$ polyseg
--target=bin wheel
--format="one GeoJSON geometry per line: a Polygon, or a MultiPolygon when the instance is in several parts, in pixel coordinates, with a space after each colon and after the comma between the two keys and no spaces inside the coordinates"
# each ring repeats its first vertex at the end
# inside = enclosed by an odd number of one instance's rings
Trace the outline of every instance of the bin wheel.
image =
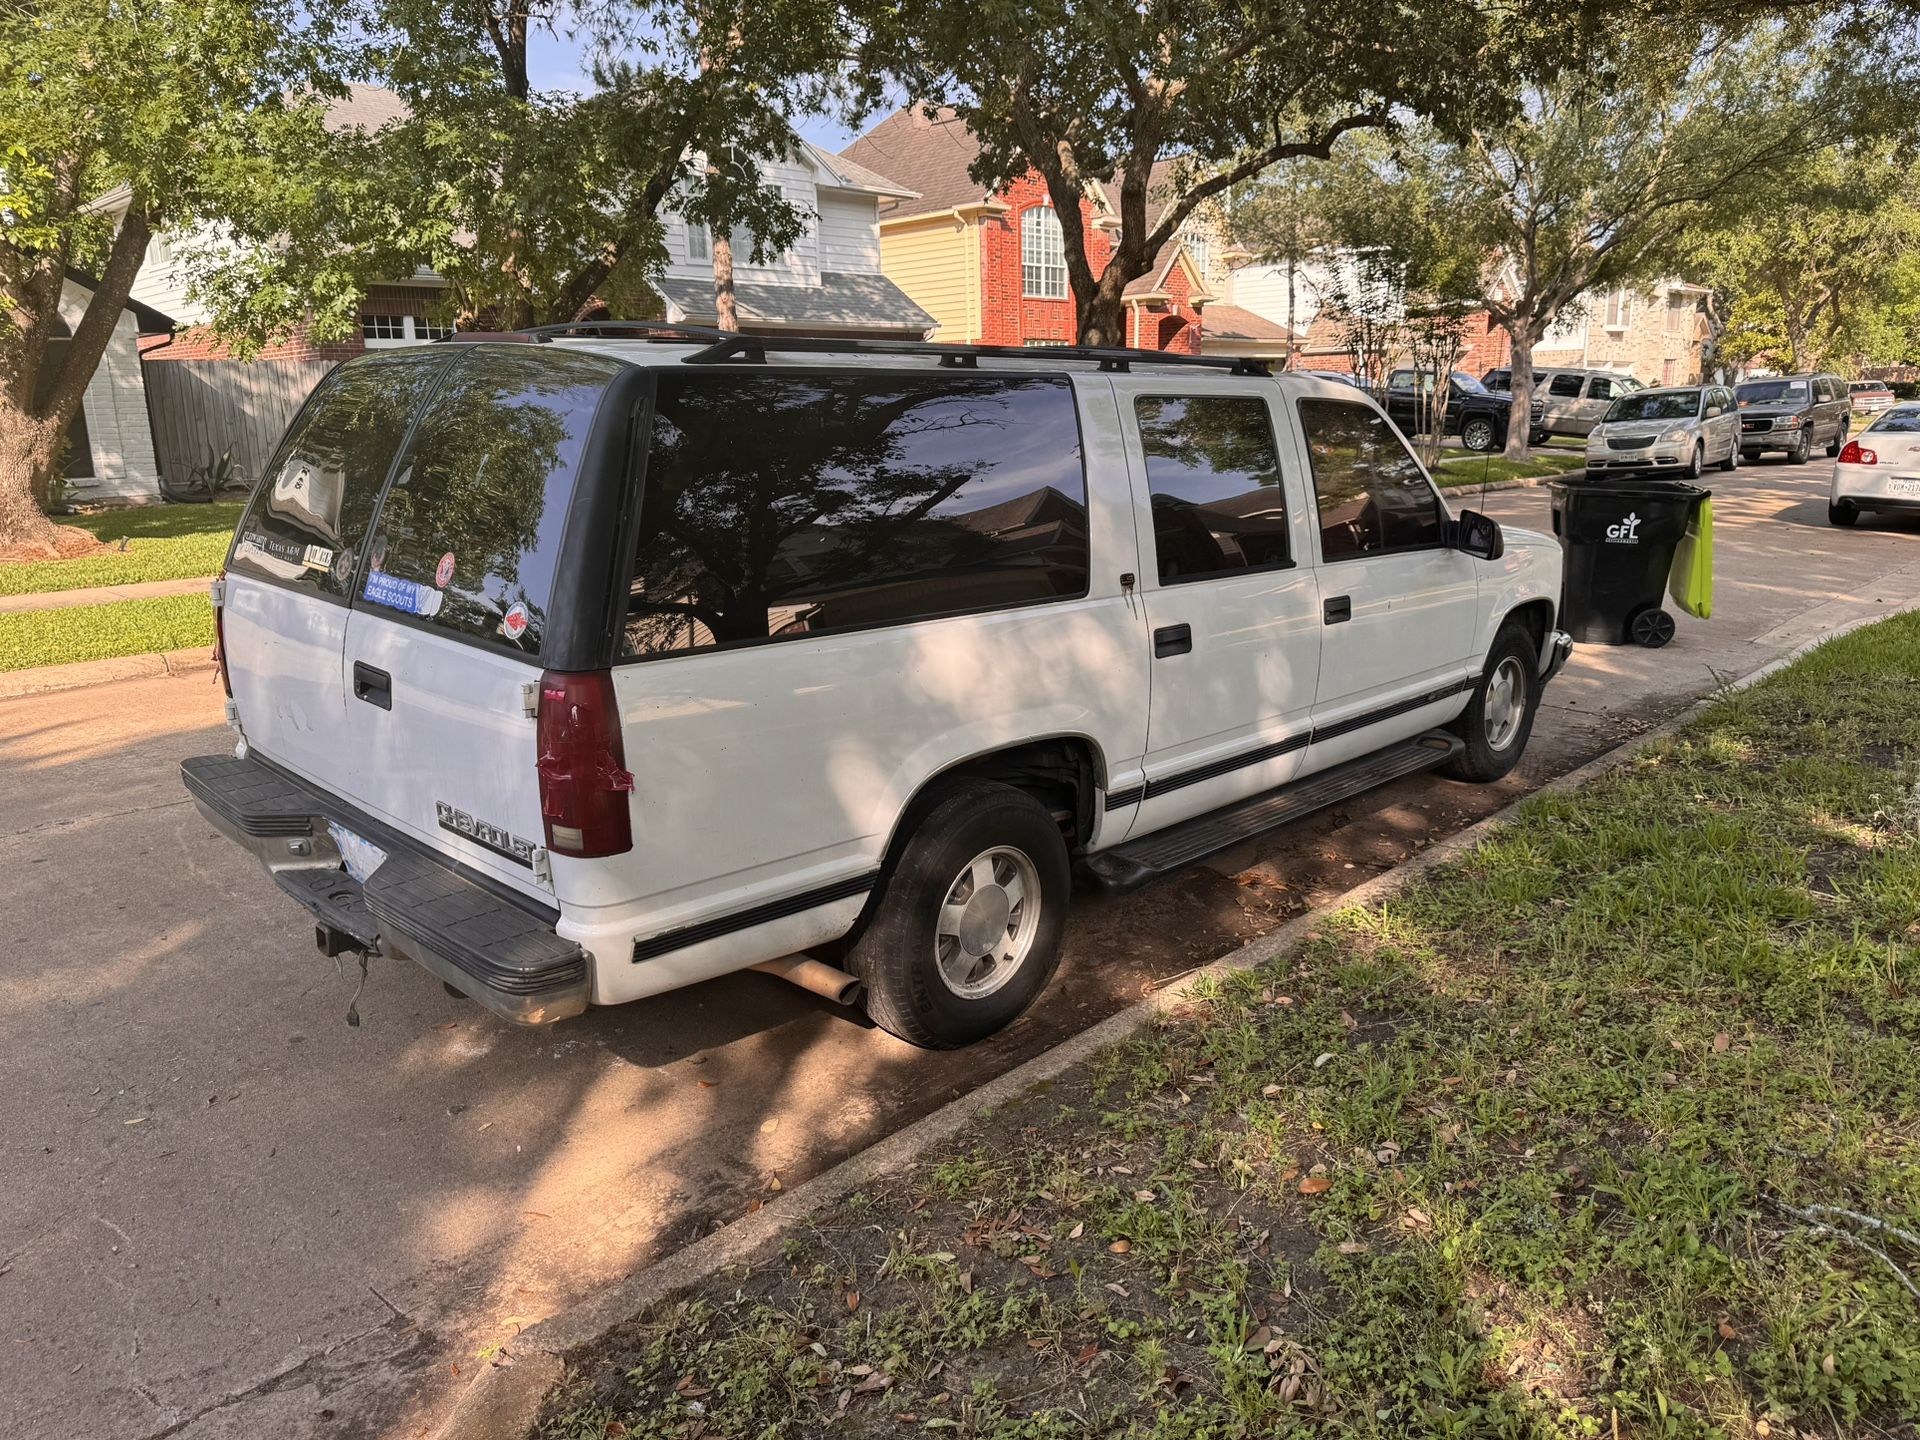
{"type": "Polygon", "coordinates": [[[1669,643],[1675,635],[1676,627],[1673,617],[1667,612],[1657,606],[1650,606],[1639,611],[1630,619],[1629,634],[1634,643],[1650,648],[1660,648],[1669,643]]]}

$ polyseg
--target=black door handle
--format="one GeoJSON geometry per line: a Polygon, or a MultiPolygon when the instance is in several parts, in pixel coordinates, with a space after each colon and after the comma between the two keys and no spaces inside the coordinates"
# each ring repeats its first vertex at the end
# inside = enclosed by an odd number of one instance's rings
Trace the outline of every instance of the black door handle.
{"type": "Polygon", "coordinates": [[[1329,625],[1348,622],[1352,617],[1352,604],[1350,596],[1339,596],[1326,599],[1323,606],[1324,623],[1329,625]]]}
{"type": "Polygon", "coordinates": [[[1153,633],[1154,655],[1159,658],[1188,653],[1192,651],[1192,638],[1190,625],[1184,623],[1155,629],[1153,633]]]}
{"type": "Polygon", "coordinates": [[[355,661],[353,669],[353,687],[355,698],[386,710],[392,710],[391,676],[386,671],[355,661]]]}

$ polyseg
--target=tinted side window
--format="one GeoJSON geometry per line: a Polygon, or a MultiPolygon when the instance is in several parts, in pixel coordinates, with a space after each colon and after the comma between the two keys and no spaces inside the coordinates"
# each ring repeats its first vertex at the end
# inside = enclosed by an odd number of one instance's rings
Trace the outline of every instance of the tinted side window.
{"type": "Polygon", "coordinates": [[[1548,388],[1548,394],[1559,397],[1574,398],[1580,396],[1583,378],[1576,374],[1560,374],[1553,377],[1548,388]]]}
{"type": "Polygon", "coordinates": [[[1615,393],[1613,383],[1610,379],[1603,377],[1594,377],[1589,384],[1588,393],[1588,398],[1595,399],[1611,399],[1615,393]]]}
{"type": "Polygon", "coordinates": [[[1411,369],[1400,369],[1392,372],[1389,378],[1388,385],[1390,389],[1413,389],[1416,385],[1416,372],[1411,369]]]}
{"type": "Polygon", "coordinates": [[[1323,558],[1332,561],[1394,550],[1438,545],[1442,539],[1443,512],[1424,472],[1382,416],[1366,406],[1304,397],[1298,402],[1317,498],[1323,558]]]}
{"type": "Polygon", "coordinates": [[[348,594],[361,546],[382,486],[419,406],[450,358],[442,353],[360,359],[337,368],[325,378],[298,417],[254,495],[238,528],[228,568],[243,574],[272,578],[343,598],[348,594]]]}
{"type": "Polygon", "coordinates": [[[381,509],[359,603],[424,618],[441,628],[537,652],[580,456],[605,388],[623,367],[607,357],[549,348],[502,346],[467,350],[424,412],[381,509]]]}
{"type": "Polygon", "coordinates": [[[1086,594],[1089,575],[1086,493],[1073,389],[1062,377],[970,378],[847,372],[810,375],[681,374],[660,373],[624,642],[625,655],[641,657],[906,621],[1086,594]]]}
{"type": "Polygon", "coordinates": [[[1142,397],[1134,400],[1152,506],[1157,573],[1163,585],[1289,564],[1289,533],[1281,471],[1268,403],[1259,397],[1142,397]]]}

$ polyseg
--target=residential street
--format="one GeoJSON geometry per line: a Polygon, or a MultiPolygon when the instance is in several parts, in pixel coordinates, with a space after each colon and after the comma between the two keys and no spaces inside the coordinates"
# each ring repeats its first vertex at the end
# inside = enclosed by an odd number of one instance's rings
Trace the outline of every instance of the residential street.
{"type": "MultiPolygon", "coordinates": [[[[1844,623],[1920,599],[1920,525],[1866,519],[1853,531],[1829,528],[1824,511],[1830,464],[1769,461],[1704,481],[1716,491],[1717,618],[1686,619],[1668,650],[1582,648],[1549,693],[1521,773],[1484,791],[1426,777],[1388,787],[1124,900],[1081,897],[1059,976],[1037,1010],[998,1039],[960,1054],[921,1053],[772,977],[747,974],[536,1032],[506,1027],[410,965],[375,961],[348,1026],[359,970],[318,957],[303,913],[197,814],[179,787],[177,761],[226,747],[217,683],[208,675],[137,681],[0,702],[0,865],[16,877],[0,903],[0,1085],[11,1100],[0,1148],[0,1302],[13,1317],[0,1359],[0,1435],[95,1439],[422,1435],[489,1346],[750,1206],[776,1183],[787,1188],[1060,1038],[1645,729],[1714,687],[1844,623]]],[[[1483,508],[1504,522],[1549,529],[1547,490],[1490,495],[1483,508]]]]}

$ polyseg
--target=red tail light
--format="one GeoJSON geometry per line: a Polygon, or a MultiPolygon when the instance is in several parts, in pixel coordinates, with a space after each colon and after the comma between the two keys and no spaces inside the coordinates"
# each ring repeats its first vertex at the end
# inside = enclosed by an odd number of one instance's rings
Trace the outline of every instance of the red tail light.
{"type": "Polygon", "coordinates": [[[215,632],[214,659],[217,675],[227,697],[232,698],[231,680],[227,669],[224,636],[224,605],[225,575],[222,571],[215,579],[211,588],[215,632]]]}
{"type": "Polygon", "coordinates": [[[576,673],[548,671],[541,678],[537,720],[537,764],[547,847],[552,853],[579,858],[596,858],[624,853],[633,847],[628,795],[634,788],[633,776],[626,769],[617,703],[610,671],[576,673]]]}
{"type": "Polygon", "coordinates": [[[1859,442],[1849,440],[1838,456],[1838,463],[1848,464],[1877,465],[1877,453],[1873,450],[1862,447],[1859,442]]]}

